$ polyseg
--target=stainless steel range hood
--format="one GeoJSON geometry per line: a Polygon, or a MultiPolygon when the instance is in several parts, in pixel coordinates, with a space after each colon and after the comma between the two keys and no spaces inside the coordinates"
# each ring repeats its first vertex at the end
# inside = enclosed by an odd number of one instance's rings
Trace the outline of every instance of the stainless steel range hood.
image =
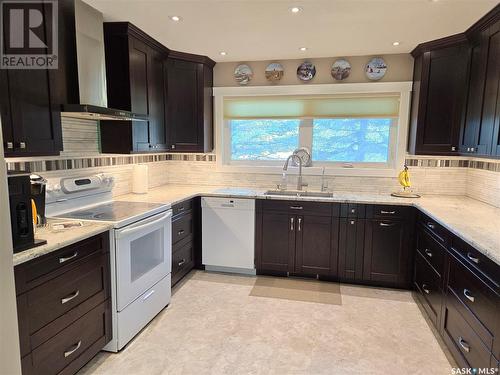
{"type": "Polygon", "coordinates": [[[133,113],[126,110],[107,108],[106,75],[103,24],[104,20],[102,13],[80,0],[75,0],[74,4],[75,26],[76,57],[78,77],[77,85],[79,92],[79,103],[63,103],[61,116],[81,119],[102,120],[130,120],[147,121],[147,115],[133,113]]]}

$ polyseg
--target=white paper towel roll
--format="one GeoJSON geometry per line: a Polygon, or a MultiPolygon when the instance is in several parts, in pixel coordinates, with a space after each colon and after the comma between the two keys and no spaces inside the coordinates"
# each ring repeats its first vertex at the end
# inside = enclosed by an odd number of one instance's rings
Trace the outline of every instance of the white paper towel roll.
{"type": "Polygon", "coordinates": [[[133,174],[132,189],[133,193],[140,194],[144,194],[148,192],[148,166],[145,164],[136,164],[133,168],[133,174]]]}

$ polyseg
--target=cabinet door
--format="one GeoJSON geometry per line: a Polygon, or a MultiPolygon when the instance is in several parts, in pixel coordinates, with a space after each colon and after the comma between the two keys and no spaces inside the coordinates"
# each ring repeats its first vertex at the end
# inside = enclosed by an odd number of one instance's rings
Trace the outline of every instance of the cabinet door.
{"type": "Polygon", "coordinates": [[[60,111],[51,100],[49,74],[48,70],[9,70],[7,74],[9,83],[9,91],[11,103],[11,115],[13,127],[14,151],[11,155],[56,155],[62,150],[62,138],[60,116],[60,111]]]}
{"type": "Polygon", "coordinates": [[[340,279],[353,280],[362,280],[363,276],[363,264],[364,242],[364,236],[365,220],[357,219],[341,218],[339,226],[339,245],[338,268],[338,274],[340,279]]]}
{"type": "Polygon", "coordinates": [[[167,66],[167,140],[171,151],[203,151],[203,119],[202,106],[200,102],[201,88],[203,73],[203,67],[201,64],[179,60],[169,59],[167,66]]]}
{"type": "Polygon", "coordinates": [[[285,272],[293,272],[295,260],[295,230],[297,223],[297,217],[284,214],[264,213],[262,217],[261,238],[259,259],[258,270],[285,272]]]}
{"type": "Polygon", "coordinates": [[[500,71],[498,67],[500,63],[500,21],[482,32],[477,36],[476,44],[473,48],[471,67],[471,77],[467,115],[464,134],[467,140],[472,139],[471,147],[466,148],[465,152],[481,155],[486,155],[495,154],[495,144],[493,140],[496,129],[496,123],[498,123],[497,108],[499,89],[500,71]]]}
{"type": "Polygon", "coordinates": [[[10,106],[10,98],[8,86],[8,81],[7,70],[0,70],[0,111],[2,132],[3,136],[4,148],[6,154],[13,151],[14,141],[12,131],[11,113],[10,106]]]}
{"type": "Polygon", "coordinates": [[[390,220],[371,220],[367,222],[365,234],[364,263],[363,278],[368,281],[377,282],[393,286],[398,286],[402,287],[408,284],[409,263],[408,234],[404,221],[390,220]]]}
{"type": "Polygon", "coordinates": [[[468,81],[469,49],[468,45],[461,45],[424,53],[422,67],[422,88],[417,125],[417,140],[416,149],[417,153],[442,154],[453,154],[458,152],[460,130],[465,118],[465,113],[468,81]]]}
{"type": "Polygon", "coordinates": [[[149,83],[148,81],[149,97],[149,139],[151,147],[154,151],[165,150],[166,148],[166,132],[165,121],[166,123],[165,112],[166,98],[164,80],[164,59],[162,55],[151,50],[150,56],[149,83]]]}
{"type": "Polygon", "coordinates": [[[337,266],[337,249],[332,247],[332,228],[338,226],[338,219],[335,219],[337,225],[332,226],[332,218],[319,216],[304,215],[297,217],[296,235],[296,253],[295,272],[300,273],[317,275],[320,274],[335,274],[337,266]]]}

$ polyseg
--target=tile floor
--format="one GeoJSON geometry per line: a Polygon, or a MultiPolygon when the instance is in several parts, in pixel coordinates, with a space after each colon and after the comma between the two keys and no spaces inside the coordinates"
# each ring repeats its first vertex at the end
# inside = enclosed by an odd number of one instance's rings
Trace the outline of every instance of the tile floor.
{"type": "Polygon", "coordinates": [[[119,354],[101,353],[81,370],[81,374],[251,374],[385,374],[415,374],[450,375],[452,366],[410,292],[340,284],[341,304],[307,302],[283,298],[256,297],[250,295],[257,278],[209,273],[197,271],[191,273],[174,290],[171,305],[163,311],[119,354]]]}

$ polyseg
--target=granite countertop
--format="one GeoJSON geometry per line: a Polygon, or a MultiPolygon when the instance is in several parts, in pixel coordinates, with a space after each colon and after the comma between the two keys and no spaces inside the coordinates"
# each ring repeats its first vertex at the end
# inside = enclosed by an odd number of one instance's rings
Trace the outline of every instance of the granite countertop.
{"type": "Polygon", "coordinates": [[[47,241],[46,244],[36,247],[14,254],[13,259],[14,266],[15,266],[41,256],[57,250],[82,240],[93,236],[111,229],[111,224],[92,222],[82,222],[84,226],[56,231],[52,229],[52,225],[58,223],[72,221],[70,220],[66,220],[48,219],[46,227],[37,229],[35,236],[35,239],[43,239],[47,241]]]}
{"type": "Polygon", "coordinates": [[[148,194],[129,194],[118,196],[116,200],[160,203],[172,205],[197,196],[207,196],[241,198],[294,200],[322,201],[327,202],[353,202],[371,204],[411,205],[416,207],[459,237],[500,265],[500,208],[463,196],[429,195],[416,199],[396,198],[389,195],[348,192],[350,193],[334,193],[332,198],[269,196],[264,195],[265,190],[242,188],[232,188],[203,186],[177,185],[166,185],[149,190],[148,194]]]}

